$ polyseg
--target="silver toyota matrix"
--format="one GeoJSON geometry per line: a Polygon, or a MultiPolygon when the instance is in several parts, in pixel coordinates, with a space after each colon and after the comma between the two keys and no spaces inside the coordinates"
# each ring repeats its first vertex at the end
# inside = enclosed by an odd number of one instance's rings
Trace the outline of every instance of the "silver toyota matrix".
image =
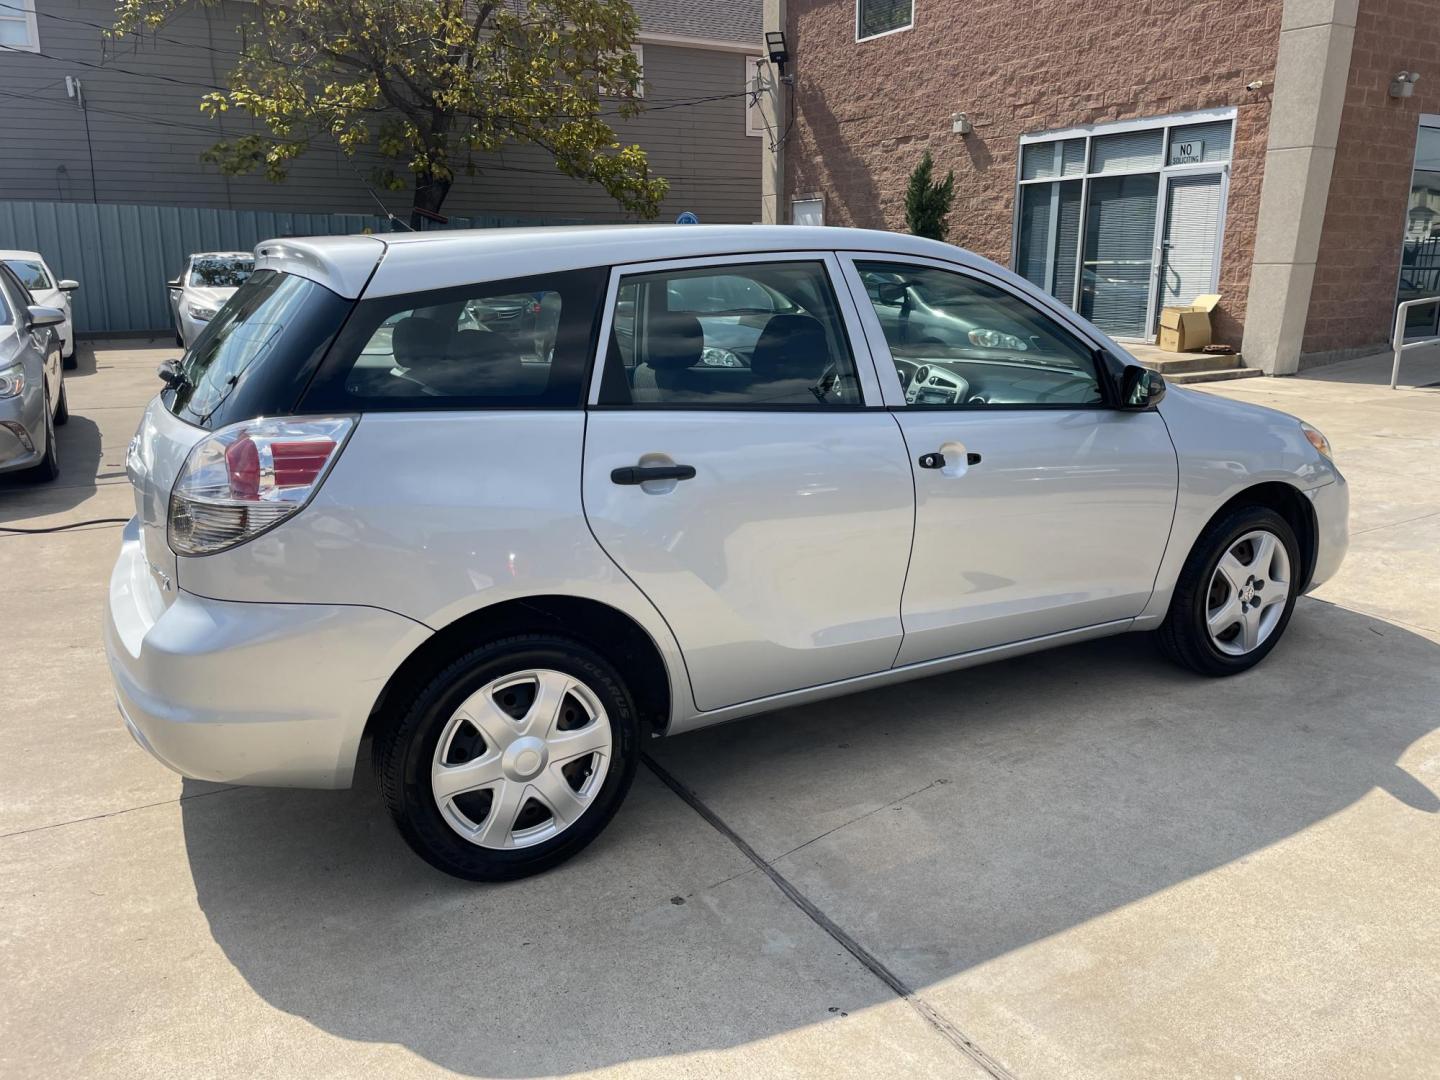
{"type": "Polygon", "coordinates": [[[1334,574],[1347,548],[1348,493],[1322,433],[1282,413],[1167,386],[1088,322],[1002,267],[951,246],[910,236],[833,228],[682,226],[504,230],[269,241],[257,247],[253,272],[163,378],[126,456],[137,503],[109,587],[106,639],[120,710],[135,739],[185,776],[241,784],[347,788],[366,743],[389,811],[414,851],[446,873],[487,882],[533,874],[575,854],[604,829],[630,787],[644,739],[1123,631],[1150,631],[1168,656],[1203,676],[1243,673],[1277,646],[1299,596],[1334,574]]]}

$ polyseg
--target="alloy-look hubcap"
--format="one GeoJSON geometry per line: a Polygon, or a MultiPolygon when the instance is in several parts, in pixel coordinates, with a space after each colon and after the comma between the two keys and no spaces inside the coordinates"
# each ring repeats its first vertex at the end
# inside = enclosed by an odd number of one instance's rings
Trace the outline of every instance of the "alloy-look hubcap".
{"type": "Polygon", "coordinates": [[[587,811],[603,784],[613,752],[613,735],[606,711],[592,691],[575,677],[548,668],[520,671],[492,681],[470,696],[449,719],[438,742],[431,769],[432,793],[444,819],[463,838],[485,848],[508,849],[528,847],[563,833],[587,811]]]}
{"type": "Polygon", "coordinates": [[[1256,530],[1246,534],[1230,545],[1216,567],[1207,594],[1206,622],[1211,641],[1224,654],[1241,657],[1256,649],[1272,635],[1284,612],[1291,588],[1291,566],[1288,552],[1278,536],[1266,530],[1256,530]]]}

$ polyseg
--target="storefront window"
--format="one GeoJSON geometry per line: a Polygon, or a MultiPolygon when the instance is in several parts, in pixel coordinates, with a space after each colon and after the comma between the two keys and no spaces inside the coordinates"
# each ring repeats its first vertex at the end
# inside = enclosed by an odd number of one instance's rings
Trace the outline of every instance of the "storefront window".
{"type": "Polygon", "coordinates": [[[1216,291],[1226,182],[1233,138],[1232,110],[1143,122],[1130,122],[1024,138],[1021,153],[1014,259],[1016,271],[1118,338],[1151,341],[1161,306],[1191,303],[1198,295],[1216,291]]]}
{"type": "MultiPolygon", "coordinates": [[[[1418,132],[1416,155],[1405,228],[1397,302],[1440,295],[1440,116],[1423,118],[1418,132]]],[[[1406,336],[1434,336],[1440,324],[1440,303],[1409,310],[1406,322],[1406,336]]]]}

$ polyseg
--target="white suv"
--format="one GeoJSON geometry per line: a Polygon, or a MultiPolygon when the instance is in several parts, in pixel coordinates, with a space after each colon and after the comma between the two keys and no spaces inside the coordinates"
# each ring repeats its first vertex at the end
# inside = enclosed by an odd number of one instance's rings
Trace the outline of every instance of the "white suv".
{"type": "Polygon", "coordinates": [[[446,872],[483,881],[523,876],[565,860],[601,832],[629,788],[644,736],[672,735],[737,717],[1122,631],[1152,630],[1169,655],[1204,675],[1243,672],[1276,646],[1299,595],[1334,573],[1347,547],[1347,490],[1320,432],[1278,412],[1166,387],[1090,324],[1010,272],[956,248],[913,237],[855,230],[712,226],[492,231],[271,241],[256,249],[256,269],[181,361],[168,364],[127,457],[138,504],[110,584],[106,637],[120,708],[133,735],[162,762],[189,776],[245,784],[347,787],[367,736],[385,800],[416,852],[446,872]]]}

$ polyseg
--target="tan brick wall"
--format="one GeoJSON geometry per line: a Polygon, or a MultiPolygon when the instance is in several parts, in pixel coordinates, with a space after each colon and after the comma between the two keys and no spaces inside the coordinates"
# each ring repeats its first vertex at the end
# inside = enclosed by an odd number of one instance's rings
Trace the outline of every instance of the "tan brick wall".
{"type": "Polygon", "coordinates": [[[855,0],[789,0],[787,34],[794,58],[796,120],[786,147],[787,193],[819,193],[826,197],[826,223],[903,229],[903,192],[909,173],[928,146],[942,172],[953,167],[957,186],[949,240],[1009,266],[1019,136],[1027,132],[1227,106],[1239,108],[1223,250],[1217,338],[1239,347],[1259,200],[1282,0],[916,0],[914,29],[859,43],[854,40],[855,0]],[[976,128],[966,139],[951,133],[951,113],[967,112],[976,128]],[[1252,93],[1244,85],[1259,78],[1268,88],[1252,93]]]}
{"type": "Polygon", "coordinates": [[[1325,353],[1383,345],[1392,331],[1402,242],[1420,112],[1440,113],[1440,5],[1433,0],[1361,0],[1336,157],[1301,354],[1325,353]],[[1401,69],[1421,72],[1413,97],[1393,100],[1387,92],[1392,78],[1401,69]]]}

